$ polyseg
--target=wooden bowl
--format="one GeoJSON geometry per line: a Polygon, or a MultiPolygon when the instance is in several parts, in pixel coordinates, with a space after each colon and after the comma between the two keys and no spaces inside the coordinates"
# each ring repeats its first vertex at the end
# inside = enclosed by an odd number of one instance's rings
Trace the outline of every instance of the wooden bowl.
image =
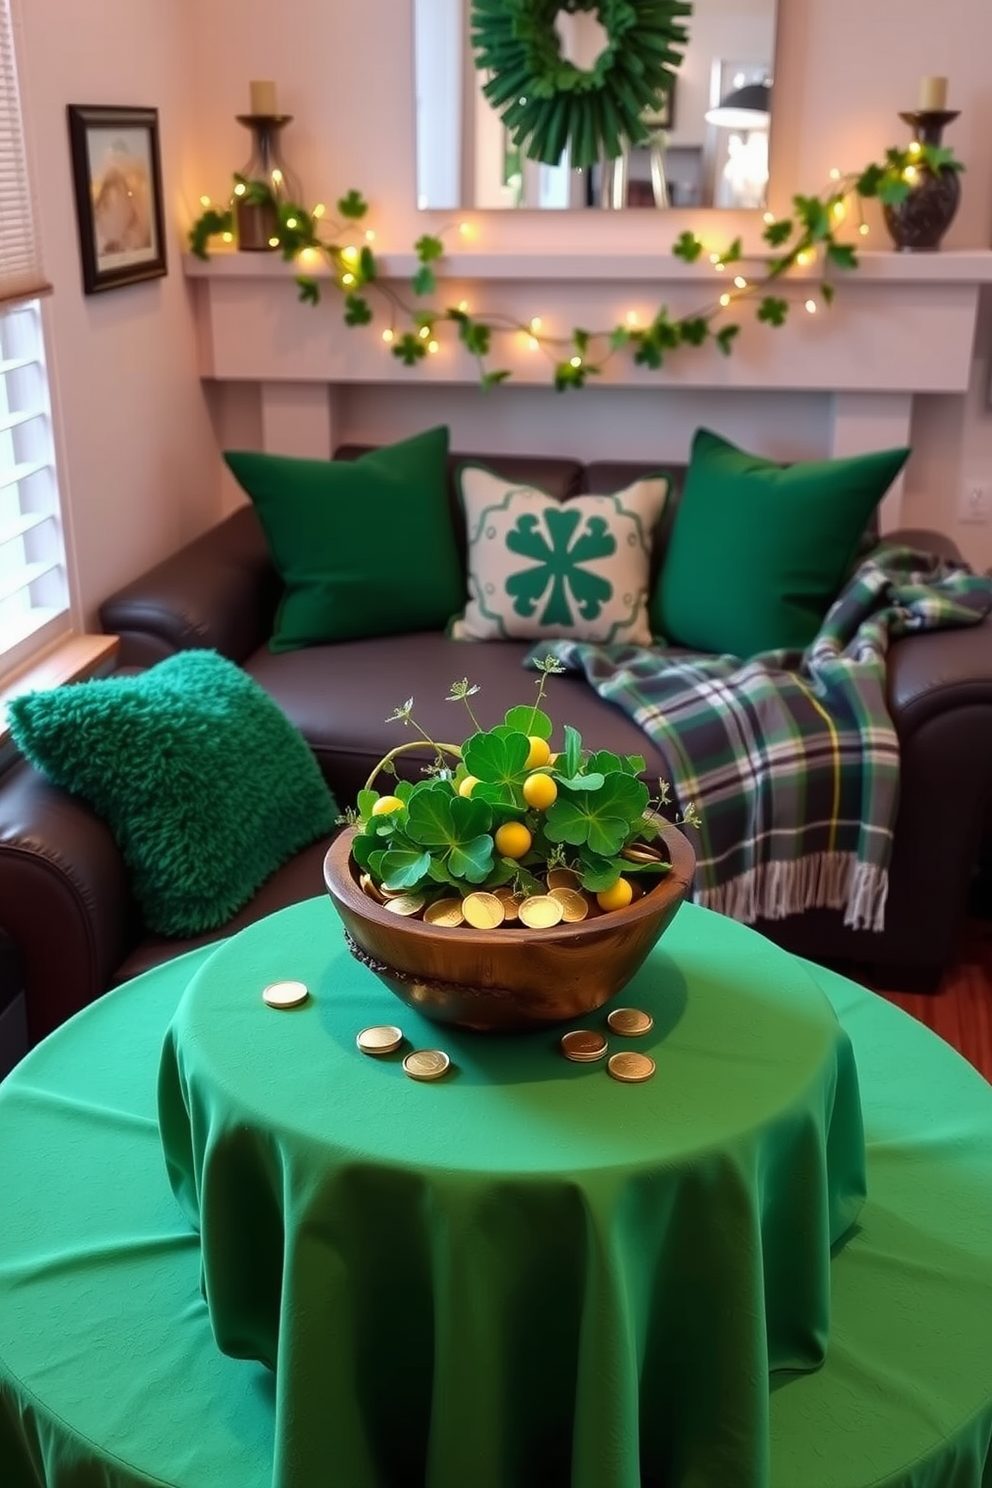
{"type": "Polygon", "coordinates": [[[628,908],[545,929],[437,927],[416,919],[399,917],[362,892],[351,853],[354,828],[345,829],[332,843],[323,862],[327,891],[344,925],[352,952],[400,999],[432,1020],[465,1028],[497,1032],[527,1029],[573,1020],[603,1005],[629,981],[674,917],[689,890],[696,859],[689,841],[676,827],[663,822],[661,833],[673,866],[671,872],[628,908]]]}

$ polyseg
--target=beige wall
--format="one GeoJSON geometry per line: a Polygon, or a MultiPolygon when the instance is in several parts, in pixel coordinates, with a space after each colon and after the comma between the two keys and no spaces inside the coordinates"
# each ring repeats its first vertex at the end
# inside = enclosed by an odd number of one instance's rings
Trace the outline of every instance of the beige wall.
{"type": "Polygon", "coordinates": [[[60,429],[61,479],[69,510],[82,615],[91,625],[100,599],[209,523],[220,510],[216,451],[201,387],[194,371],[193,327],[181,265],[180,225],[186,217],[180,182],[192,139],[195,97],[189,70],[185,4],[167,0],[14,0],[20,23],[19,60],[31,160],[38,198],[46,268],[56,290],[49,307],[53,342],[51,363],[60,429]],[[169,269],[168,277],[91,296],[82,293],[66,124],[67,103],[156,106],[159,111],[164,165],[169,269]]]}
{"type": "MultiPolygon", "coordinates": [[[[221,468],[207,406],[195,373],[191,318],[179,261],[182,228],[195,216],[200,192],[223,196],[248,153],[248,136],[233,117],[246,109],[249,77],[276,78],[282,107],[296,116],[285,137],[287,152],[314,201],[358,185],[372,201],[380,248],[406,251],[420,232],[444,219],[415,211],[410,0],[374,0],[352,7],[321,0],[95,0],[21,0],[25,105],[38,181],[47,263],[58,292],[53,303],[57,389],[64,431],[65,468],[85,608],[214,519],[221,503],[221,468]],[[168,278],[89,298],[81,295],[64,113],[67,102],[154,104],[161,114],[167,206],[172,228],[168,278]]],[[[963,111],[947,135],[968,167],[961,210],[946,247],[986,247],[992,240],[992,86],[988,81],[989,0],[944,0],[937,22],[902,0],[780,0],[772,204],[785,210],[791,192],[821,190],[832,166],[857,167],[909,135],[897,112],[914,104],[921,75],[948,74],[951,105],[963,111]]],[[[992,311],[985,309],[969,399],[928,399],[914,430],[916,452],[907,485],[907,518],[953,531],[975,563],[992,564],[992,528],[956,525],[957,492],[964,475],[992,479],[992,417],[988,405],[992,311]]],[[[608,253],[666,251],[678,231],[700,219],[674,213],[663,222],[649,212],[581,218],[589,247],[608,253]]],[[[486,246],[555,251],[574,240],[576,218],[501,214],[479,219],[486,246]]],[[[583,420],[610,425],[610,399],[591,391],[580,395],[583,420]]],[[[753,222],[721,213],[720,224],[753,232],[753,222]]],[[[548,400],[540,398],[533,418],[548,430],[548,400]]],[[[566,453],[568,421],[563,419],[555,453],[566,453]]],[[[881,228],[872,241],[889,246],[881,228]]]]}

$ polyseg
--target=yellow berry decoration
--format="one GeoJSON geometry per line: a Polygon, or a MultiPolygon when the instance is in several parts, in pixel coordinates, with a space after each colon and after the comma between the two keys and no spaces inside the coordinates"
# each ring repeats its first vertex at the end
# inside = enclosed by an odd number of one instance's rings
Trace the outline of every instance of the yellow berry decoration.
{"type": "Polygon", "coordinates": [[[403,803],[396,795],[387,795],[379,798],[373,805],[371,814],[375,816],[388,814],[394,812],[403,808],[403,803]]]}
{"type": "Polygon", "coordinates": [[[527,804],[538,811],[546,811],[557,798],[558,790],[556,783],[552,777],[544,773],[537,772],[527,777],[522,786],[522,793],[527,804]]]}
{"type": "Polygon", "coordinates": [[[549,762],[551,754],[550,747],[545,739],[535,736],[528,736],[530,748],[525,764],[525,770],[533,770],[544,766],[549,762]]]}
{"type": "Polygon", "coordinates": [[[470,798],[475,787],[479,782],[478,777],[471,775],[466,775],[459,784],[458,789],[458,793],[461,797],[470,798]]]}
{"type": "Polygon", "coordinates": [[[597,904],[605,911],[612,911],[621,909],[628,906],[632,902],[633,896],[633,885],[626,879],[621,876],[611,888],[596,893],[597,904]]]}
{"type": "Polygon", "coordinates": [[[497,853],[503,858],[520,859],[528,852],[532,842],[532,834],[522,822],[511,821],[503,824],[497,829],[494,838],[497,853]]]}

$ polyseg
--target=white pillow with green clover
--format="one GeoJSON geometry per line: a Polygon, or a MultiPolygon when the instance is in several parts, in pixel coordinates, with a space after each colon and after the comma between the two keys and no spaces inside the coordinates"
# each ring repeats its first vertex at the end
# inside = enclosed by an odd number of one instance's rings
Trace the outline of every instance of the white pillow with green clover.
{"type": "Polygon", "coordinates": [[[562,502],[533,487],[510,481],[480,466],[466,465],[459,471],[459,489],[466,520],[468,561],[468,602],[464,613],[451,624],[451,635],[463,640],[568,638],[604,644],[621,643],[648,645],[652,641],[647,605],[652,541],[667,498],[670,483],[663,474],[640,479],[614,495],[585,495],[562,502]]]}

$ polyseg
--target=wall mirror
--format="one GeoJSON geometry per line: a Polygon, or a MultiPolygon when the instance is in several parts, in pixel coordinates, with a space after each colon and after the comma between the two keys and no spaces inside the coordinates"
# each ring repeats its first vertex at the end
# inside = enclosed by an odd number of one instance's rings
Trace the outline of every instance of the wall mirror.
{"type": "MultiPolygon", "coordinates": [[[[420,209],[589,210],[684,207],[763,208],[766,203],[777,0],[695,0],[684,22],[688,37],[671,92],[656,110],[644,113],[650,137],[613,159],[574,169],[567,147],[556,164],[541,164],[516,147],[499,113],[482,93],[488,76],[476,67],[470,33],[471,0],[414,0],[417,202],[420,209]]],[[[600,53],[605,35],[593,9],[569,10],[566,4],[556,18],[561,55],[583,68],[600,53]]]]}

